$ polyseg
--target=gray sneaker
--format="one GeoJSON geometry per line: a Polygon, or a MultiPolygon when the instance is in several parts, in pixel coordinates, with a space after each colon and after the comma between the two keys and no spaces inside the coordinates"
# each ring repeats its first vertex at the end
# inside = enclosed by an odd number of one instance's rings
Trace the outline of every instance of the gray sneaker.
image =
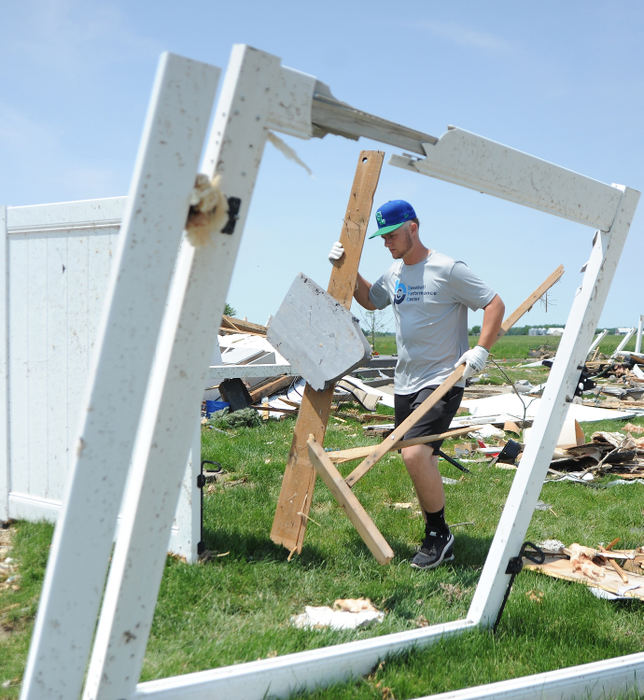
{"type": "Polygon", "coordinates": [[[450,531],[445,534],[433,532],[429,532],[426,536],[421,547],[414,556],[411,562],[411,567],[419,569],[431,569],[436,567],[443,562],[454,560],[453,549],[454,538],[450,531]]]}

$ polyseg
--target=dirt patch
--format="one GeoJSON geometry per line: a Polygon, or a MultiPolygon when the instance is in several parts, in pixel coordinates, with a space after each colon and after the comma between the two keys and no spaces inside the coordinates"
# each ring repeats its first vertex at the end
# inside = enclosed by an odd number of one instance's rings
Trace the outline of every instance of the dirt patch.
{"type": "MultiPolygon", "coordinates": [[[[11,590],[17,590],[18,586],[18,569],[17,564],[11,556],[12,547],[13,543],[14,529],[10,527],[6,528],[2,527],[0,530],[0,591],[11,590]]],[[[6,623],[6,614],[18,604],[11,604],[7,606],[0,607],[0,641],[8,638],[13,630],[11,626],[6,623]]]]}
{"type": "Polygon", "coordinates": [[[10,527],[4,528],[0,528],[0,591],[9,589],[13,590],[17,590],[18,583],[18,570],[17,563],[11,556],[13,543],[14,529],[10,527]]]}
{"type": "MultiPolygon", "coordinates": [[[[0,529],[0,548],[5,546],[10,547],[12,543],[13,534],[13,530],[9,526],[8,528],[2,527],[0,529]]],[[[0,553],[0,560],[2,557],[0,553]]]]}

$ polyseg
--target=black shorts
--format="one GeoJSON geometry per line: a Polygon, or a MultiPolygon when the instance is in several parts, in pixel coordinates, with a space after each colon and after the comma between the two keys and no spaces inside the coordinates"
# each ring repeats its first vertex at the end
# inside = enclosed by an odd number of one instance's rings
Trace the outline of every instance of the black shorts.
{"type": "MultiPolygon", "coordinates": [[[[463,387],[452,387],[415,425],[406,432],[403,439],[418,437],[442,433],[449,429],[449,426],[459,407],[464,391],[463,387]]],[[[395,426],[400,425],[438,386],[430,386],[411,394],[396,394],[394,398],[395,418],[395,426]]],[[[443,440],[438,440],[429,444],[436,450],[440,449],[443,440]]]]}

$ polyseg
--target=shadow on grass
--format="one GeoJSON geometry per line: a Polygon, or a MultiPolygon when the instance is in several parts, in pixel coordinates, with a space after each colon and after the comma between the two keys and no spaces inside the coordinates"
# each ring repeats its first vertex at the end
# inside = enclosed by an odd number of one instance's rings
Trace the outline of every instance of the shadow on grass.
{"type": "Polygon", "coordinates": [[[492,540],[492,536],[484,537],[473,537],[467,534],[456,532],[454,548],[455,558],[454,565],[464,567],[481,567],[484,563],[488,554],[492,540]]]}
{"type": "MultiPolygon", "coordinates": [[[[268,534],[261,534],[241,533],[237,531],[221,528],[213,530],[204,527],[203,536],[203,542],[205,549],[213,553],[226,552],[234,559],[244,559],[248,560],[280,563],[287,560],[289,553],[283,546],[275,544],[270,538],[268,534]]],[[[326,559],[322,552],[315,547],[305,545],[301,554],[297,556],[299,562],[307,566],[321,566],[325,564],[326,559]]]]}
{"type": "MultiPolygon", "coordinates": [[[[228,552],[232,558],[256,561],[285,562],[290,554],[285,548],[272,542],[268,534],[243,533],[225,528],[211,529],[204,527],[203,540],[205,549],[213,553],[228,552]]],[[[456,571],[464,583],[477,580],[491,544],[492,537],[479,538],[457,533],[455,537],[455,559],[447,565],[456,571]]],[[[327,567],[327,553],[316,546],[305,542],[300,554],[295,555],[299,564],[307,568],[327,567]]],[[[417,549],[417,545],[410,546],[408,541],[395,536],[388,541],[394,552],[393,564],[410,561],[417,549]]],[[[345,545],[344,555],[356,561],[370,561],[372,556],[363,540],[357,535],[345,545]]]]}

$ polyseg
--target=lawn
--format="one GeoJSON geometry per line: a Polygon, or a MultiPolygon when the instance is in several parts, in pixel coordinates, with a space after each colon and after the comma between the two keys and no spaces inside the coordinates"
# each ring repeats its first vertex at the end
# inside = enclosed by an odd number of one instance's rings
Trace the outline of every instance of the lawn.
{"type": "MultiPolygon", "coordinates": [[[[492,355],[498,359],[526,359],[530,357],[530,352],[540,348],[546,351],[550,351],[554,354],[558,348],[560,337],[553,336],[505,335],[496,342],[492,350],[492,355]]],[[[376,352],[382,355],[390,355],[396,353],[395,335],[391,333],[382,333],[375,336],[375,342],[373,346],[376,352]]],[[[599,346],[598,353],[609,355],[614,351],[622,340],[624,336],[614,335],[607,335],[602,340],[599,346]]],[[[634,351],[635,339],[631,338],[624,350],[634,351]]],[[[478,337],[474,335],[469,335],[470,347],[476,344],[478,337]]]]}
{"type": "MultiPolygon", "coordinates": [[[[421,537],[421,522],[411,484],[397,452],[384,457],[355,487],[356,494],[396,554],[388,566],[378,565],[323,483],[318,479],[302,554],[288,560],[288,552],[272,543],[269,535],[293,432],[294,418],[220,430],[209,424],[202,428],[202,458],[218,463],[222,469],[204,492],[204,540],[208,555],[196,566],[168,557],[143,668],[141,681],[280,655],[465,618],[514,474],[484,461],[469,465],[469,475],[441,460],[441,473],[453,482],[446,484],[447,514],[456,538],[456,561],[432,571],[415,571],[408,565],[421,537]],[[294,628],[290,620],[308,605],[332,605],[337,598],[367,598],[386,615],[381,623],[358,631],[306,630],[294,628]]],[[[484,629],[449,639],[424,649],[384,660],[368,677],[297,697],[324,698],[410,698],[641,651],[644,647],[644,618],[640,601],[618,602],[597,599],[582,585],[565,582],[526,570],[518,574],[496,633],[484,629]]],[[[545,483],[539,499],[548,507],[535,511],[526,538],[534,542],[552,538],[595,546],[620,537],[620,547],[631,548],[644,544],[642,485],[606,488],[606,476],[592,487],[571,483],[545,483]]],[[[0,584],[0,698],[17,698],[52,533],[50,524],[19,522],[12,524],[13,548],[10,555],[18,565],[18,577],[0,584]]],[[[372,443],[359,421],[346,416],[361,413],[359,405],[342,405],[342,418],[331,416],[324,446],[336,449],[372,443]]],[[[587,435],[597,428],[619,431],[622,421],[583,425],[587,435]]],[[[442,449],[452,454],[456,441],[447,441],[442,449]]],[[[498,359],[503,370],[510,371],[512,363],[498,359]]],[[[346,475],[356,464],[349,463],[340,467],[346,475]]],[[[383,420],[389,420],[392,411],[383,408],[383,420]]],[[[644,426],[644,417],[630,421],[644,426]]]]}

